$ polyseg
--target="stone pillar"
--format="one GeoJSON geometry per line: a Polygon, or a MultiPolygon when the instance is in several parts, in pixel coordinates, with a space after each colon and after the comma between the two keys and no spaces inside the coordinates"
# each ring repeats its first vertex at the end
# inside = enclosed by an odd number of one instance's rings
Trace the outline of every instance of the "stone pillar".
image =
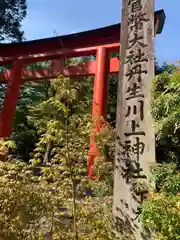
{"type": "Polygon", "coordinates": [[[121,67],[120,69],[118,90],[117,109],[117,129],[116,154],[115,163],[114,186],[114,191],[113,212],[116,222],[116,232],[121,234],[127,234],[134,235],[135,239],[150,239],[150,235],[144,232],[139,216],[141,211],[141,204],[143,200],[143,194],[147,191],[151,176],[151,167],[155,162],[155,140],[153,127],[153,123],[151,115],[151,85],[154,74],[154,0],[122,0],[122,7],[121,40],[120,63],[121,67]]]}

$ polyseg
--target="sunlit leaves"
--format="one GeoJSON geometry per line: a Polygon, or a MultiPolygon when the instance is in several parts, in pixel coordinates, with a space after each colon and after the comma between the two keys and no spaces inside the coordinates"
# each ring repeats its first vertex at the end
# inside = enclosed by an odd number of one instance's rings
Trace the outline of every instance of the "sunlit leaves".
{"type": "Polygon", "coordinates": [[[145,201],[142,211],[141,216],[142,221],[145,227],[155,232],[158,240],[162,239],[173,240],[173,239],[178,240],[180,236],[180,175],[175,165],[170,164],[166,165],[160,165],[154,168],[152,172],[153,174],[153,179],[155,183],[158,192],[154,192],[151,196],[151,198],[145,201]]]}
{"type": "Polygon", "coordinates": [[[164,151],[164,159],[158,159],[158,161],[164,161],[168,162],[173,161],[179,165],[179,161],[180,151],[178,150],[180,146],[180,139],[179,137],[180,127],[180,76],[177,67],[176,69],[174,65],[174,70],[169,72],[165,71],[160,74],[156,76],[153,82],[153,93],[152,112],[155,122],[157,141],[158,147],[160,146],[164,151]]]}
{"type": "Polygon", "coordinates": [[[166,194],[162,193],[163,194],[158,194],[153,198],[146,203],[145,202],[144,207],[142,211],[142,221],[144,222],[144,226],[151,229],[156,231],[158,240],[162,239],[171,240],[179,240],[180,234],[180,198],[176,196],[167,196],[166,194]]]}
{"type": "Polygon", "coordinates": [[[157,150],[157,159],[160,163],[164,163],[156,166],[152,169],[152,173],[155,186],[153,194],[151,194],[151,198],[145,201],[141,215],[144,226],[156,233],[156,239],[171,240],[172,239],[180,240],[180,193],[180,179],[179,175],[180,157],[180,153],[179,149],[180,145],[180,140],[179,136],[180,130],[180,81],[179,68],[174,65],[165,65],[161,70],[159,75],[156,76],[153,82],[153,92],[152,113],[155,121],[157,150]],[[170,164],[164,164],[165,162],[170,164]]]}

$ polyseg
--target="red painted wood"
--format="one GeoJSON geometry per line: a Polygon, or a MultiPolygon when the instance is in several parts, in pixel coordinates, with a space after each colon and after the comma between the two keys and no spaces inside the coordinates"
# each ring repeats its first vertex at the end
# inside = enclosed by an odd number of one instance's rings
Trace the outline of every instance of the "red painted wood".
{"type": "Polygon", "coordinates": [[[21,80],[22,70],[24,64],[22,60],[17,60],[19,61],[14,62],[12,67],[11,78],[9,82],[8,83],[8,89],[7,87],[5,98],[3,108],[0,117],[0,137],[9,137],[11,133],[14,116],[19,95],[20,89],[21,80]]]}
{"type": "Polygon", "coordinates": [[[96,146],[94,138],[96,134],[100,131],[101,127],[101,122],[100,118],[103,117],[106,119],[107,112],[108,98],[108,80],[109,64],[110,66],[107,48],[101,47],[97,50],[96,61],[96,71],[94,83],[93,103],[92,108],[92,116],[93,122],[95,119],[95,126],[93,126],[93,132],[91,136],[90,143],[90,147],[88,159],[88,177],[90,178],[94,178],[94,173],[93,169],[95,160],[99,155],[99,152],[96,146]]]}
{"type": "Polygon", "coordinates": [[[45,52],[45,53],[34,54],[28,55],[23,55],[17,54],[16,56],[10,55],[12,56],[1,56],[0,54],[0,65],[4,65],[9,64],[18,59],[20,59],[24,60],[25,63],[29,63],[45,61],[57,59],[66,57],[67,58],[80,57],[85,56],[96,55],[96,52],[99,47],[103,47],[107,48],[109,52],[118,52],[120,47],[120,44],[115,42],[115,43],[110,44],[100,45],[82,48],[83,47],[79,48],[75,47],[76,48],[65,48],[58,50],[45,52]]]}
{"type": "Polygon", "coordinates": [[[6,57],[13,56],[20,56],[31,55],[40,53],[42,54],[59,50],[66,49],[72,49],[85,48],[109,44],[114,43],[119,43],[120,39],[120,24],[116,24],[110,26],[93,30],[62,36],[60,36],[44,39],[35,40],[31,41],[27,41],[19,43],[4,44],[0,44],[0,56],[3,57],[8,56],[6,57]]]}
{"type": "Polygon", "coordinates": [[[104,110],[104,102],[108,103],[107,102],[107,91],[108,81],[109,63],[107,48],[101,47],[97,50],[96,67],[96,72],[95,76],[96,80],[96,84],[95,86],[97,90],[96,93],[95,99],[93,99],[95,102],[96,106],[94,114],[95,117],[99,117],[101,116],[105,117],[104,112],[105,114],[106,110],[104,110]]]}
{"type": "MultiPolygon", "coordinates": [[[[56,78],[58,74],[62,74],[67,77],[88,76],[95,75],[96,67],[96,61],[94,60],[88,61],[88,63],[86,64],[79,64],[66,67],[64,67],[64,65],[61,61],[57,60],[53,61],[52,62],[52,67],[50,71],[50,69],[46,69],[38,70],[34,71],[25,69],[22,70],[22,81],[39,81],[47,79],[51,79],[56,78]]],[[[117,58],[113,58],[110,60],[109,73],[113,74],[117,74],[119,70],[119,61],[117,58]]],[[[5,70],[4,72],[0,72],[0,83],[7,83],[11,78],[11,70],[5,70]]]]}
{"type": "MultiPolygon", "coordinates": [[[[49,38],[30,41],[23,42],[19,43],[4,44],[0,44],[0,57],[20,56],[40,53],[42,54],[63,49],[70,49],[85,48],[91,46],[97,46],[114,43],[120,43],[120,23],[113,25],[102,28],[92,30],[73,34],[49,38]]],[[[165,14],[163,10],[155,11],[155,20],[154,24],[158,34],[162,32],[162,30],[165,20],[165,14]]]]}

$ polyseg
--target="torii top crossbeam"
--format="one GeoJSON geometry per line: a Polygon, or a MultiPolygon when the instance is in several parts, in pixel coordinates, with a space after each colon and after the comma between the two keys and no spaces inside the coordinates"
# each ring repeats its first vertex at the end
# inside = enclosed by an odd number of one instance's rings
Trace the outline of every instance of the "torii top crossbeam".
{"type": "MultiPolygon", "coordinates": [[[[117,24],[98,29],[67,35],[44,39],[22,42],[23,43],[0,44],[0,65],[3,65],[11,63],[15,60],[20,59],[24,59],[26,63],[33,62],[50,60],[64,56],[69,57],[75,57],[91,55],[95,55],[98,46],[109,45],[110,51],[115,51],[119,50],[115,43],[119,44],[120,40],[120,24],[117,24]],[[111,49],[111,44],[114,44],[111,49]]],[[[163,10],[155,11],[155,30],[156,34],[160,34],[162,30],[164,23],[165,19],[165,15],[163,10]]]]}

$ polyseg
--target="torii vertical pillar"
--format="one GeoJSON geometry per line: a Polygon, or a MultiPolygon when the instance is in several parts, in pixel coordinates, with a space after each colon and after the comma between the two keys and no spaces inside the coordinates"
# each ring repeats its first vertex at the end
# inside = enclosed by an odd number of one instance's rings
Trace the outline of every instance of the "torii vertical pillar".
{"type": "Polygon", "coordinates": [[[108,50],[104,47],[99,47],[97,51],[96,58],[96,70],[94,82],[93,98],[92,107],[92,118],[94,122],[95,120],[95,126],[94,126],[90,141],[90,149],[88,155],[88,177],[90,178],[94,178],[95,176],[93,169],[95,162],[96,157],[100,156],[100,154],[97,148],[96,149],[95,139],[94,139],[96,134],[100,131],[101,127],[101,123],[102,123],[100,119],[102,117],[106,120],[107,115],[108,101],[108,83],[109,61],[109,57],[108,50]]]}
{"type": "Polygon", "coordinates": [[[16,106],[17,104],[20,91],[21,79],[22,75],[23,61],[21,60],[17,60],[13,63],[12,68],[11,75],[11,79],[8,83],[8,89],[7,87],[5,98],[3,107],[0,118],[0,137],[1,137],[5,138],[10,136],[12,129],[13,121],[16,109],[16,106]]]}

